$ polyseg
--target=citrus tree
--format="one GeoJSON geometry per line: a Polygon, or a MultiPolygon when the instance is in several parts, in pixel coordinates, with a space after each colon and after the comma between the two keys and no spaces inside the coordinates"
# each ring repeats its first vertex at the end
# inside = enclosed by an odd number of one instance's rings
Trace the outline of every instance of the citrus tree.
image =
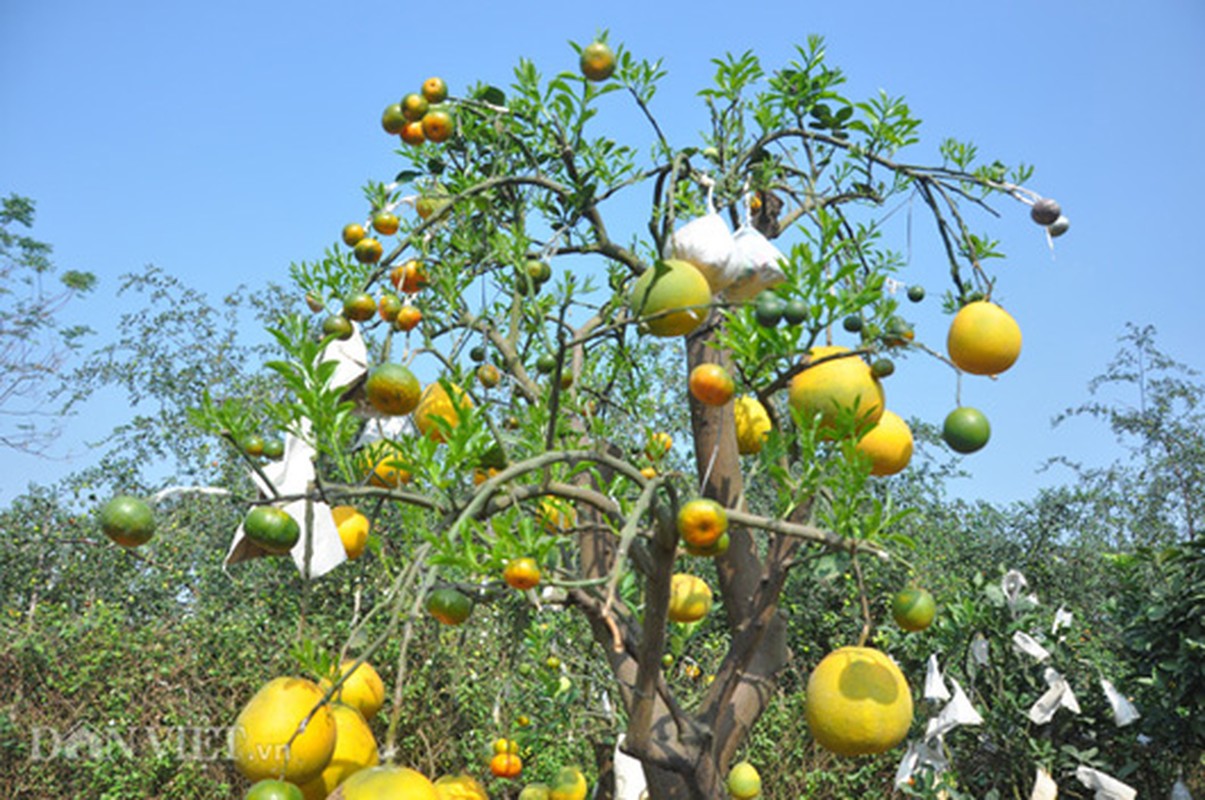
{"type": "MultiPolygon", "coordinates": [[[[826,63],[822,41],[812,37],[789,64],[769,70],[752,53],[716,59],[714,83],[698,93],[707,127],[700,136],[678,142],[656,114],[662,64],[641,59],[605,40],[576,46],[579,63],[548,78],[521,60],[505,91],[485,82],[452,94],[438,77],[424,82],[384,111],[381,125],[400,139],[399,171],[391,181],[369,182],[366,219],[343,227],[341,239],[320,258],[290,270],[316,317],[284,316],[271,330],[283,356],[267,365],[278,376],[276,403],[206,397],[194,417],[244,455],[262,491],[239,532],[229,559],[289,553],[308,578],[365,549],[373,556],[345,568],[380,572],[377,608],[397,622],[384,638],[360,644],[362,662],[427,606],[443,623],[473,625],[474,603],[559,605],[581,612],[620,701],[625,751],[640,761],[651,797],[716,798],[790,659],[779,597],[793,568],[822,552],[840,552],[860,587],[865,565],[905,555],[911,542],[892,528],[901,517],[881,477],[904,469],[913,447],[907,423],[889,410],[889,379],[903,355],[936,358],[951,367],[950,394],[934,393],[936,418],[945,418],[944,438],[959,453],[986,445],[989,422],[978,410],[958,405],[961,375],[995,375],[1008,369],[1021,349],[1015,320],[993,300],[996,283],[988,265],[1001,254],[991,236],[972,227],[994,201],[1017,201],[1053,237],[1067,230],[1055,203],[1022,186],[1030,170],[980,161],[972,144],[947,140],[940,145],[940,164],[919,166],[903,155],[919,141],[919,122],[902,98],[880,94],[858,103],[842,95],[843,73],[826,63]],[[890,237],[892,215],[914,202],[929,220],[945,262],[924,268],[924,278],[945,275],[939,300],[955,316],[945,348],[917,341],[902,303],[927,299],[890,237]],[[688,697],[667,680],[673,643],[710,614],[727,632],[712,681],[688,697]],[[266,461],[261,432],[274,427],[286,434],[284,461],[266,461]],[[335,522],[356,519],[354,507],[375,524],[338,525],[348,547],[329,560],[335,522]]],[[[817,671],[811,696],[824,699],[809,715],[814,735],[843,755],[894,747],[909,731],[912,701],[903,678],[883,654],[865,646],[879,614],[863,589],[855,645],[817,671]],[[887,711],[856,699],[888,690],[887,711]],[[843,668],[860,676],[853,692],[843,688],[843,668]]],[[[290,725],[293,744],[331,722],[302,691],[290,725]]],[[[757,794],[756,771],[745,763],[728,786],[737,797],[757,794]]],[[[250,764],[249,777],[290,775],[291,766],[250,764]]],[[[496,753],[501,776],[516,774],[506,742],[496,753]]],[[[383,759],[394,759],[397,712],[392,716],[383,759]]],[[[408,654],[402,645],[396,681],[403,682],[408,654]]]]}

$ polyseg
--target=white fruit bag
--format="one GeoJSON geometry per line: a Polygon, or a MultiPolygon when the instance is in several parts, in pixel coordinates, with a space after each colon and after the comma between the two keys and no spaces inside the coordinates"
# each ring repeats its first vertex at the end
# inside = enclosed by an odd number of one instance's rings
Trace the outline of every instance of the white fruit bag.
{"type": "Polygon", "coordinates": [[[736,248],[736,243],[728,227],[714,207],[713,192],[714,182],[706,177],[703,181],[707,188],[707,213],[687,223],[671,235],[664,248],[663,257],[667,259],[677,259],[687,261],[696,267],[707,280],[714,296],[733,280],[731,264],[736,248]]]}

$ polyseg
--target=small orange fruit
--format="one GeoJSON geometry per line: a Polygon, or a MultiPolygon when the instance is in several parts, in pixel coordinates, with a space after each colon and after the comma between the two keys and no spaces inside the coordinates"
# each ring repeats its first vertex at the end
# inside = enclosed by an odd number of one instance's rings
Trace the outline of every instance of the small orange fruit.
{"type": "Polygon", "coordinates": [[[751,455],[760,452],[772,426],[767,410],[755,396],[747,395],[736,399],[733,407],[738,447],[738,452],[742,455],[751,455]]]}
{"type": "Polygon", "coordinates": [[[362,322],[370,319],[377,313],[377,304],[370,294],[361,291],[350,293],[344,298],[343,309],[343,316],[350,320],[362,322]]]}
{"type": "Polygon", "coordinates": [[[428,276],[421,262],[412,259],[401,265],[401,276],[396,285],[403,293],[414,294],[427,285],[429,281],[428,276]]]}
{"type": "Polygon", "coordinates": [[[516,589],[525,590],[533,588],[540,583],[541,573],[534,559],[526,557],[511,560],[505,568],[503,577],[507,584],[516,589]]]}
{"type": "Polygon", "coordinates": [[[646,455],[652,460],[658,460],[664,457],[671,450],[673,442],[672,438],[668,433],[662,432],[656,432],[651,435],[645,449],[646,455]]]}
{"type": "Polygon", "coordinates": [[[708,614],[713,602],[712,591],[705,581],[693,575],[680,573],[672,576],[668,616],[671,621],[682,623],[689,623],[699,621],[708,614]]]}
{"type": "Polygon", "coordinates": [[[383,254],[383,247],[379,241],[373,238],[365,237],[360,240],[354,245],[353,254],[357,261],[368,264],[377,263],[381,258],[383,254]]]}
{"type": "Polygon", "coordinates": [[[400,133],[407,121],[400,103],[394,103],[386,107],[382,114],[381,124],[384,130],[389,134],[396,135],[400,133]]]}
{"type": "Polygon", "coordinates": [[[499,371],[493,364],[482,364],[477,368],[476,373],[477,378],[481,385],[487,389],[496,387],[499,383],[501,378],[499,371]]]}
{"type": "Polygon", "coordinates": [[[735,392],[735,384],[732,378],[725,368],[717,364],[707,363],[696,366],[689,375],[689,389],[692,396],[701,403],[711,406],[722,406],[731,400],[735,392]]]}
{"type": "Polygon", "coordinates": [[[467,596],[453,588],[447,587],[434,590],[428,597],[426,607],[429,613],[437,620],[445,625],[456,626],[466,621],[472,612],[472,600],[467,596]]]}
{"type": "Polygon", "coordinates": [[[143,500],[127,495],[119,495],[110,500],[100,511],[101,530],[112,540],[123,547],[132,548],[144,544],[152,538],[156,526],[153,512],[143,500]]]}
{"type": "Polygon", "coordinates": [[[343,505],[332,507],[331,512],[347,556],[351,560],[358,559],[365,550],[370,529],[370,522],[367,517],[352,506],[343,505]]]}
{"type": "Polygon", "coordinates": [[[424,81],[421,91],[423,97],[427,100],[429,104],[436,104],[444,102],[447,98],[448,94],[448,88],[446,83],[441,77],[430,77],[424,81]]]}
{"type": "Polygon", "coordinates": [[[583,75],[589,80],[597,82],[605,80],[613,74],[616,66],[616,58],[614,53],[607,43],[596,41],[583,48],[580,57],[580,68],[583,75]]]}
{"type": "Polygon", "coordinates": [[[421,145],[425,140],[425,135],[423,129],[422,121],[408,121],[402,129],[400,137],[404,143],[413,146],[421,145]]]}
{"type": "Polygon", "coordinates": [[[422,319],[422,313],[417,307],[409,305],[405,305],[399,311],[394,321],[395,328],[401,331],[408,332],[417,326],[422,319]]]}
{"type": "Polygon", "coordinates": [[[356,223],[348,223],[342,230],[341,235],[342,239],[347,246],[353,247],[366,236],[366,231],[363,225],[356,223]]]}
{"type": "Polygon", "coordinates": [[[397,295],[391,294],[383,294],[378,302],[378,312],[382,320],[389,322],[393,322],[397,317],[398,313],[404,305],[401,300],[397,295]]]}
{"type": "Polygon", "coordinates": [[[491,758],[490,765],[491,773],[497,777],[506,778],[515,778],[521,774],[523,766],[521,758],[516,754],[505,752],[501,753],[497,753],[491,758]]]}
{"type": "Polygon", "coordinates": [[[440,382],[436,382],[424,389],[418,405],[414,410],[412,415],[416,426],[421,434],[439,442],[444,440],[443,427],[434,420],[441,419],[454,429],[460,422],[460,412],[457,407],[466,411],[473,406],[471,398],[459,387],[452,384],[452,393],[456,398],[456,404],[452,402],[452,397],[440,382]]]}
{"type": "Polygon", "coordinates": [[[403,97],[401,104],[402,111],[405,117],[408,121],[421,121],[430,108],[430,104],[422,94],[414,93],[409,93],[403,97]]]}
{"type": "Polygon", "coordinates": [[[374,215],[372,219],[372,226],[375,231],[382,235],[393,235],[399,230],[400,224],[400,220],[396,214],[382,211],[374,215]]]}
{"type": "Polygon", "coordinates": [[[422,119],[422,131],[427,140],[437,143],[446,142],[451,136],[454,129],[454,123],[452,117],[447,111],[440,109],[433,109],[425,114],[422,119]]]}
{"type": "Polygon", "coordinates": [[[687,545],[697,548],[711,548],[727,530],[728,522],[726,510],[715,500],[708,498],[696,498],[682,505],[677,516],[677,528],[680,536],[687,545]]]}

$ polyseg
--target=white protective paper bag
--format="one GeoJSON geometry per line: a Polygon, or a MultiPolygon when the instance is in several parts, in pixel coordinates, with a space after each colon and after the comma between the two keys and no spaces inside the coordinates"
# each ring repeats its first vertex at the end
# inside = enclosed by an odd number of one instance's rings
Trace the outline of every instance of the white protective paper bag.
{"type": "Polygon", "coordinates": [[[1076,777],[1085,787],[1095,790],[1094,800],[1134,800],[1137,795],[1136,790],[1119,780],[1100,771],[1084,766],[1079,766],[1076,771],[1076,777]]]}
{"type": "Polygon", "coordinates": [[[1081,711],[1079,704],[1066,680],[1053,668],[1047,667],[1044,672],[1044,676],[1049,688],[1031,707],[1028,712],[1028,716],[1034,724],[1041,725],[1049,723],[1058,709],[1062,707],[1078,715],[1081,711]]]}
{"type": "Polygon", "coordinates": [[[1120,693],[1108,679],[1101,678],[1100,683],[1112,710],[1115,723],[1119,728],[1131,724],[1142,716],[1137,709],[1125,696],[1120,693]]]}

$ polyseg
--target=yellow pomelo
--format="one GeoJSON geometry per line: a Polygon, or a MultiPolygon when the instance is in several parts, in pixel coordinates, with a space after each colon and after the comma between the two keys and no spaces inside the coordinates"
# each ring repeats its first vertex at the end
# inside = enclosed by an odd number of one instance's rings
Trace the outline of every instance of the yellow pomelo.
{"type": "Polygon", "coordinates": [[[760,795],[762,786],[760,775],[754,766],[748,762],[740,762],[732,767],[727,778],[727,788],[730,795],[735,800],[752,800],[760,795]]]}
{"type": "Polygon", "coordinates": [[[434,786],[440,800],[489,800],[484,787],[474,778],[466,773],[455,776],[443,776],[435,781],[434,786]]]}
{"type": "Polygon", "coordinates": [[[266,683],[251,699],[238,715],[230,734],[235,765],[239,772],[253,782],[268,778],[281,778],[293,783],[304,783],[319,775],[331,759],[336,743],[336,723],[329,706],[321,706],[306,726],[305,731],[293,739],[291,746],[285,746],[308,714],[321,702],[324,692],[312,681],[295,677],[280,677],[266,683]]]}
{"type": "Polygon", "coordinates": [[[836,433],[835,426],[842,411],[853,412],[860,427],[876,422],[882,414],[884,407],[884,397],[881,385],[874,377],[868,365],[859,356],[836,357],[850,352],[847,348],[839,346],[819,346],[808,351],[808,361],[815,362],[830,358],[793,376],[789,390],[789,403],[809,420],[819,414],[821,418],[820,433],[831,438],[836,433]]]}
{"type": "Polygon", "coordinates": [[[952,362],[966,372],[978,375],[995,375],[1005,371],[1014,364],[1020,354],[1022,339],[1020,328],[1012,316],[995,304],[985,301],[976,301],[963,306],[952,320],[947,339],[947,349],[952,362]]]}
{"type": "Polygon", "coordinates": [[[738,397],[735,401],[733,408],[735,419],[735,426],[739,453],[744,456],[759,453],[772,426],[767,410],[757,398],[751,395],[738,397]]]}
{"type": "Polygon", "coordinates": [[[877,423],[858,441],[857,450],[869,457],[871,462],[871,474],[880,476],[896,474],[907,466],[913,453],[913,439],[911,431],[906,422],[892,411],[885,410],[877,423]]]}
{"type": "Polygon", "coordinates": [[[547,785],[540,783],[533,783],[525,786],[519,794],[518,800],[550,800],[550,791],[547,785]]]}
{"type": "MultiPolygon", "coordinates": [[[[453,428],[459,425],[460,418],[449,394],[442,384],[437,382],[430,385],[425,389],[412,416],[416,426],[421,434],[439,442],[445,441],[443,431],[435,419],[439,418],[446,421],[453,428]]],[[[452,390],[460,406],[466,410],[472,407],[472,399],[459,387],[452,384],[452,390]]]]}
{"type": "Polygon", "coordinates": [[[305,800],[323,800],[350,776],[363,769],[375,766],[379,763],[379,752],[372,731],[359,711],[343,703],[335,703],[331,707],[336,727],[336,746],[329,762],[320,775],[301,786],[305,800]]]}
{"type": "Polygon", "coordinates": [[[813,736],[818,743],[833,753],[846,756],[879,753],[895,747],[906,737],[913,718],[913,705],[909,686],[897,665],[885,654],[873,648],[843,647],[829,654],[817,666],[808,679],[805,706],[806,718],[813,736]]]}
{"type": "Polygon", "coordinates": [[[336,524],[339,535],[349,559],[355,560],[363,554],[367,543],[370,527],[370,523],[367,517],[352,506],[337,506],[331,509],[333,518],[336,524]]]}
{"type": "Polygon", "coordinates": [[[672,259],[657,263],[638,278],[629,297],[629,305],[634,316],[640,319],[650,333],[659,337],[681,336],[690,333],[706,319],[712,299],[711,289],[704,275],[693,265],[685,261],[672,259]]]}
{"type": "Polygon", "coordinates": [[[412,481],[412,474],[404,468],[400,453],[386,441],[378,440],[367,445],[361,452],[360,459],[370,484],[385,488],[397,488],[412,481]]]}
{"type": "Polygon", "coordinates": [[[681,623],[695,622],[705,617],[711,608],[713,600],[712,592],[707,583],[697,576],[679,573],[674,575],[671,580],[671,590],[668,615],[670,620],[681,623]]]}
{"type": "Polygon", "coordinates": [[[580,769],[571,766],[567,766],[559,769],[550,787],[549,800],[584,800],[588,791],[588,785],[584,776],[580,769]]]}
{"type": "MultiPolygon", "coordinates": [[[[367,721],[373,719],[384,704],[385,692],[383,681],[371,664],[365,662],[360,664],[334,695],[334,699],[357,709],[367,721]]],[[[340,664],[340,677],[352,669],[356,660],[349,657],[340,664]]],[[[324,678],[319,684],[325,693],[333,683],[324,678]]]]}
{"type": "Polygon", "coordinates": [[[330,796],[330,800],[440,800],[437,790],[430,780],[415,770],[406,767],[390,766],[378,766],[359,771],[349,778],[330,796]]]}

